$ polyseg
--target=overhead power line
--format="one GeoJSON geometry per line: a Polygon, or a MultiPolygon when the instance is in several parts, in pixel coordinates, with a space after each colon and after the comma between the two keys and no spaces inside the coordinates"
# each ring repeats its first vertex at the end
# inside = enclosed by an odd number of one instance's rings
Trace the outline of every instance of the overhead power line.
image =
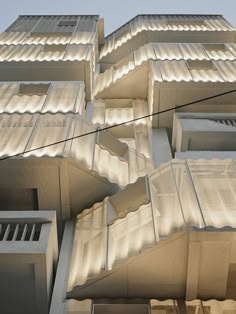
{"type": "Polygon", "coordinates": [[[223,96],[236,92],[236,88],[232,90],[214,95],[190,102],[174,107],[169,108],[161,111],[156,112],[136,118],[132,119],[106,127],[97,129],[97,130],[85,133],[65,139],[48,144],[44,145],[31,149],[15,154],[0,158],[0,162],[1,161],[13,158],[21,155],[49,147],[61,144],[75,139],[80,138],[104,131],[120,126],[134,122],[140,120],[154,116],[166,113],[171,111],[189,106],[195,104],[223,96]]]}

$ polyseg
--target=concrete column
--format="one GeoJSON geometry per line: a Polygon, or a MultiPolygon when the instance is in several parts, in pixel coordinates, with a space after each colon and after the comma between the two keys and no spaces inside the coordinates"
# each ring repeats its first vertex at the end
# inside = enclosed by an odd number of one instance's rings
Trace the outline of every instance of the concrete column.
{"type": "Polygon", "coordinates": [[[66,293],[68,280],[70,269],[71,257],[73,245],[73,241],[75,228],[75,222],[70,221],[66,223],[64,231],[59,259],[56,276],[54,286],[51,302],[50,310],[49,314],[66,314],[66,293]]]}
{"type": "Polygon", "coordinates": [[[172,158],[171,148],[167,134],[167,130],[164,128],[153,128],[152,131],[152,156],[155,169],[156,168],[157,168],[163,163],[170,161],[172,158]]]}

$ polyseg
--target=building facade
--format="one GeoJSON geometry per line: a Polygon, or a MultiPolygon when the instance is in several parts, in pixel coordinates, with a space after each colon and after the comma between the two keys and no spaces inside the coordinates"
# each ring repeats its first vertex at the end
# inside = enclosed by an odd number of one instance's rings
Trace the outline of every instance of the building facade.
{"type": "Polygon", "coordinates": [[[4,314],[104,314],[108,313],[165,314],[236,314],[236,149],[236,28],[219,15],[138,15],[111,34],[104,38],[104,21],[98,16],[73,15],[46,16],[19,16],[0,37],[0,262],[0,312],[4,314]]]}

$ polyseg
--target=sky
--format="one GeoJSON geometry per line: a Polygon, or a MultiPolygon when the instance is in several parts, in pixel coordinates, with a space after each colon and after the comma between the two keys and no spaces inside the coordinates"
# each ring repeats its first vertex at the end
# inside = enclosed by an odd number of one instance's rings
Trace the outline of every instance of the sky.
{"type": "Polygon", "coordinates": [[[129,0],[73,0],[0,0],[0,4],[2,2],[0,14],[0,32],[4,31],[17,17],[19,15],[23,15],[60,14],[65,15],[70,14],[74,15],[89,14],[98,14],[105,19],[105,34],[108,34],[138,14],[207,14],[223,14],[225,18],[235,25],[236,25],[236,0],[129,0]]]}

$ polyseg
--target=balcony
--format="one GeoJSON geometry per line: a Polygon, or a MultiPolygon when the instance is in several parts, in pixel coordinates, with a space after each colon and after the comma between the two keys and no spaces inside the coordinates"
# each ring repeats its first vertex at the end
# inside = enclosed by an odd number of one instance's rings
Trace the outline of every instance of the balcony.
{"type": "Polygon", "coordinates": [[[207,15],[203,16],[191,15],[139,15],[105,38],[105,43],[101,51],[100,58],[100,62],[109,65],[113,64],[119,61],[127,55],[145,44],[152,42],[189,42],[189,38],[195,42],[202,42],[203,35],[206,43],[211,43],[234,42],[235,28],[230,23],[226,22],[222,16],[216,15],[207,15]]]}
{"type": "Polygon", "coordinates": [[[35,44],[23,43],[25,44],[10,45],[8,44],[0,45],[0,80],[3,81],[55,81],[84,81],[86,86],[85,91],[87,100],[91,98],[91,94],[93,77],[93,73],[95,65],[95,59],[96,57],[93,45],[89,44],[71,44],[63,43],[57,44],[51,43],[45,44],[39,43],[35,44]]]}
{"type": "Polygon", "coordinates": [[[233,113],[214,113],[175,113],[172,141],[172,146],[176,152],[195,151],[235,151],[236,149],[235,137],[236,125],[236,115],[233,113]]]}
{"type": "Polygon", "coordinates": [[[235,200],[236,172],[235,161],[229,160],[193,160],[183,161],[174,160],[164,165],[144,179],[139,180],[125,189],[84,211],[77,217],[67,294],[68,298],[80,300],[87,299],[114,298],[122,298],[126,299],[145,298],[166,299],[170,298],[191,300],[196,299],[221,299],[234,298],[235,288],[234,262],[236,255],[230,248],[235,245],[235,227],[236,223],[235,206],[235,200]]]}
{"type": "Polygon", "coordinates": [[[0,284],[0,295],[1,311],[4,313],[14,314],[33,313],[48,314],[55,271],[58,255],[57,236],[56,217],[55,212],[51,211],[33,212],[20,212],[16,211],[12,212],[0,211],[0,262],[1,268],[0,275],[1,279],[0,284]],[[14,300],[14,302],[9,302],[9,300],[14,300]]]}
{"type": "MultiPolygon", "coordinates": [[[[149,111],[151,113],[161,111],[198,100],[201,93],[201,98],[212,96],[235,89],[235,83],[236,79],[234,70],[235,66],[235,45],[224,45],[209,44],[204,46],[197,44],[165,44],[151,44],[143,47],[130,56],[128,61],[121,62],[102,73],[97,77],[94,95],[95,99],[115,99],[119,98],[126,99],[142,99],[147,100],[149,111]]],[[[205,112],[219,112],[219,107],[217,104],[226,104],[224,112],[232,112],[235,105],[233,93],[202,103],[196,103],[184,108],[185,111],[197,111],[205,112]]],[[[154,127],[172,128],[173,118],[173,110],[153,117],[152,122],[154,127]]]]}

